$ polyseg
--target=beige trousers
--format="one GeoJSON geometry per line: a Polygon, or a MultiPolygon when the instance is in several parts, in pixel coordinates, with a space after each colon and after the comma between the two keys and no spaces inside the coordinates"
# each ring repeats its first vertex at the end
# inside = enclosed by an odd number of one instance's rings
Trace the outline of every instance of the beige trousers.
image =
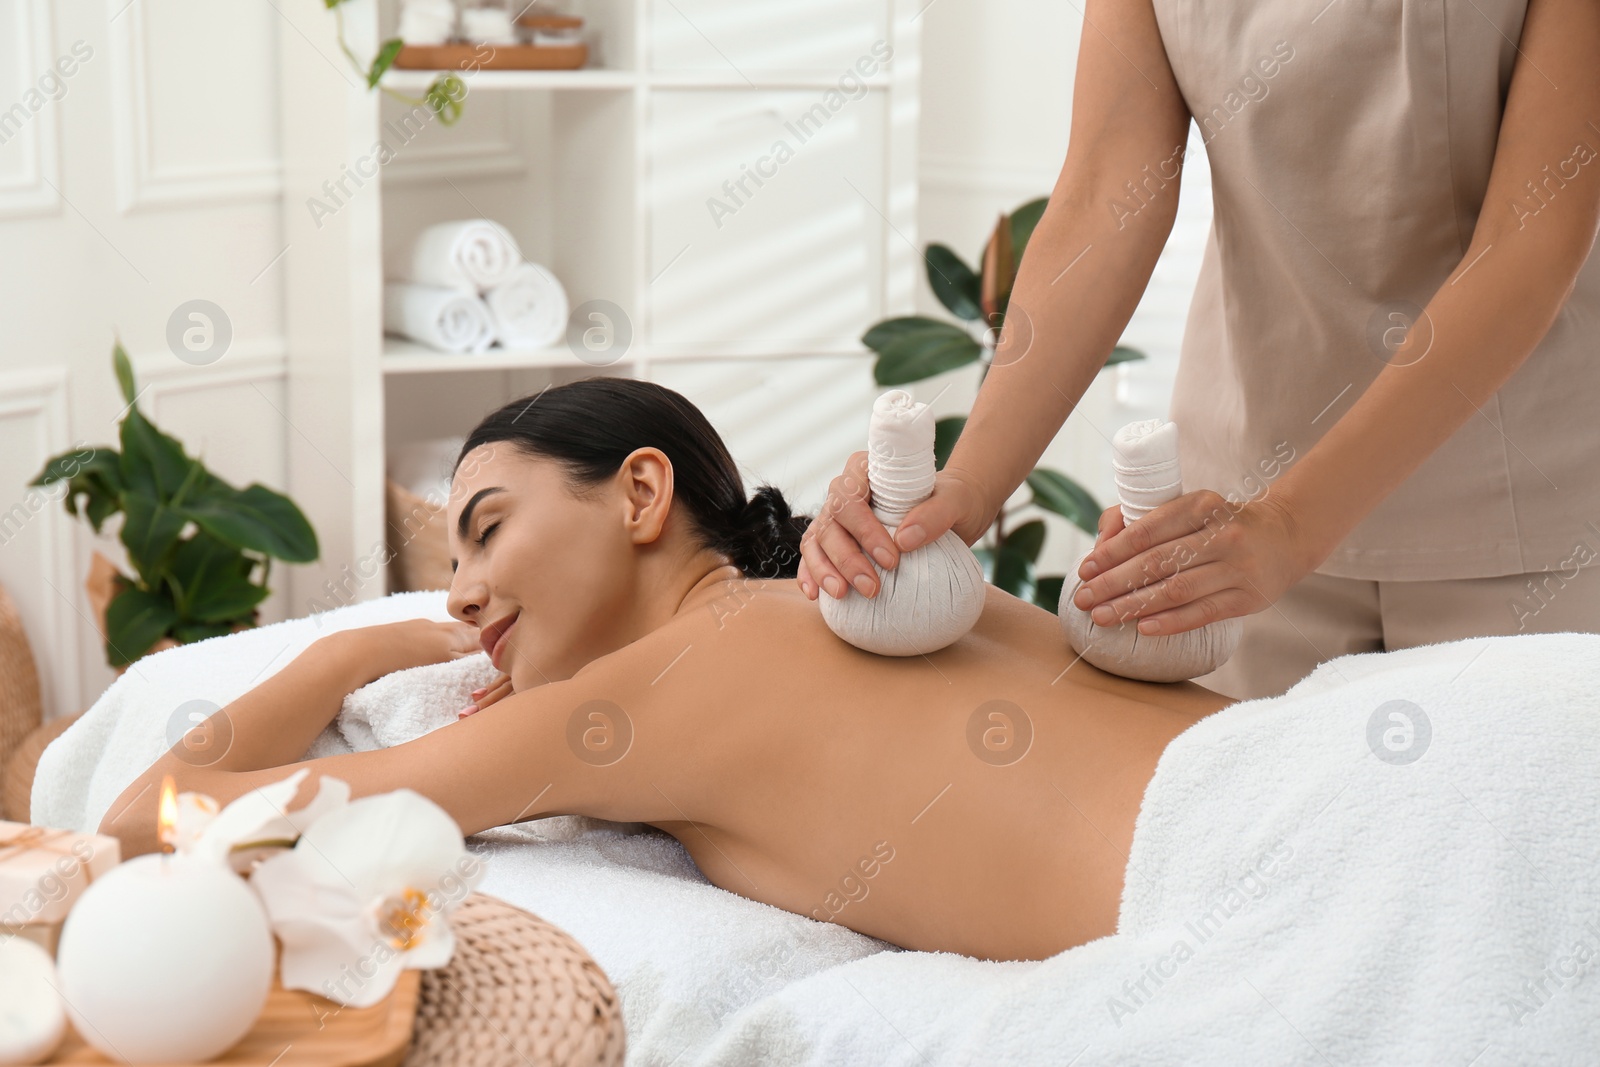
{"type": "Polygon", "coordinates": [[[1280,695],[1326,660],[1353,652],[1387,651],[1472,637],[1573,631],[1600,633],[1600,566],[1480,578],[1414,581],[1362,580],[1312,573],[1290,588],[1274,605],[1244,618],[1240,647],[1224,666],[1194,680],[1200,685],[1240,700],[1280,695]]]}

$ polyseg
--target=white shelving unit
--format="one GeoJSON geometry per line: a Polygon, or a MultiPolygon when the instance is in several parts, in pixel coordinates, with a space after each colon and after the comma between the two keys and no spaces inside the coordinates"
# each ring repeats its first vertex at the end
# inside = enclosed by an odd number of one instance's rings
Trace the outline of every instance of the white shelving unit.
{"type": "MultiPolygon", "coordinates": [[[[783,8],[722,0],[574,0],[597,39],[589,69],[574,71],[462,71],[468,90],[462,123],[450,129],[368,90],[338,49],[333,17],[318,4],[285,5],[280,46],[286,191],[291,494],[322,535],[323,560],[292,574],[295,615],[385,594],[384,453],[396,443],[464,433],[492,407],[554,383],[604,372],[661,380],[708,409],[762,367],[755,422],[787,427],[795,449],[819,439],[785,398],[846,376],[861,430],[845,427],[832,465],[860,444],[873,388],[860,333],[883,316],[910,313],[919,261],[916,233],[917,7],[897,0],[832,0],[783,8]],[[514,232],[526,256],[561,279],[574,308],[602,300],[626,350],[592,354],[567,347],[454,356],[382,334],[381,285],[417,232],[434,221],[478,216],[496,218],[514,232]]],[[[397,20],[388,0],[350,0],[342,6],[347,39],[357,56],[371,56],[397,20]]],[[[383,85],[418,98],[437,72],[393,70],[383,85]]]]}

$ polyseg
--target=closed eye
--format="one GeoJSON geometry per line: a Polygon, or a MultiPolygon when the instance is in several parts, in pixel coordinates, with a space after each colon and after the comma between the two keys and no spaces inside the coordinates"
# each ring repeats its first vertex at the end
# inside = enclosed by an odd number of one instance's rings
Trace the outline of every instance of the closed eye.
{"type": "Polygon", "coordinates": [[[497,522],[487,526],[476,540],[476,544],[481,547],[484,545],[491,532],[501,525],[497,522]]]}

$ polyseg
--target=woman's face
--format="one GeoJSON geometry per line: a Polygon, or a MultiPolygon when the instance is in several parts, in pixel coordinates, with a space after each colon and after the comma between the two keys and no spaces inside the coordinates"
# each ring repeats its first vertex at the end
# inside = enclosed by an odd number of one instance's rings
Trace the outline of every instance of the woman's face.
{"type": "Polygon", "coordinates": [[[455,472],[447,510],[448,536],[454,570],[448,601],[450,614],[483,630],[513,617],[497,666],[509,675],[516,691],[569,677],[588,662],[617,648],[617,626],[626,619],[636,555],[628,527],[623,496],[603,484],[591,499],[580,499],[569,491],[556,461],[530,457],[505,441],[481,445],[464,456],[455,472]]]}

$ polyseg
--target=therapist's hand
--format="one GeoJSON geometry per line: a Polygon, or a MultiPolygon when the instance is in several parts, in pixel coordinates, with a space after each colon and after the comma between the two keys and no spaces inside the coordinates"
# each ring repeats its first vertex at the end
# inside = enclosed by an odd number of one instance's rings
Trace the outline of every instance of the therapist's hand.
{"type": "Polygon", "coordinates": [[[969,546],[990,526],[994,515],[979,484],[965,472],[948,467],[937,472],[931,496],[907,513],[892,537],[872,511],[866,450],[851,454],[844,471],[830,483],[828,498],[821,512],[808,527],[801,540],[802,561],[796,575],[806,597],[817,600],[819,586],[836,599],[845,597],[848,584],[867,597],[877,596],[879,581],[867,552],[887,571],[898,565],[900,554],[929,543],[953,529],[969,546]]]}
{"type": "Polygon", "coordinates": [[[1271,494],[1235,507],[1211,490],[1186,493],[1125,527],[1118,506],[1109,507],[1101,516],[1097,544],[1081,563],[1077,577],[1085,580],[1072,601],[1097,623],[1110,626],[1137,617],[1140,634],[1169,635],[1265,609],[1319,562],[1291,509],[1271,494]]]}

